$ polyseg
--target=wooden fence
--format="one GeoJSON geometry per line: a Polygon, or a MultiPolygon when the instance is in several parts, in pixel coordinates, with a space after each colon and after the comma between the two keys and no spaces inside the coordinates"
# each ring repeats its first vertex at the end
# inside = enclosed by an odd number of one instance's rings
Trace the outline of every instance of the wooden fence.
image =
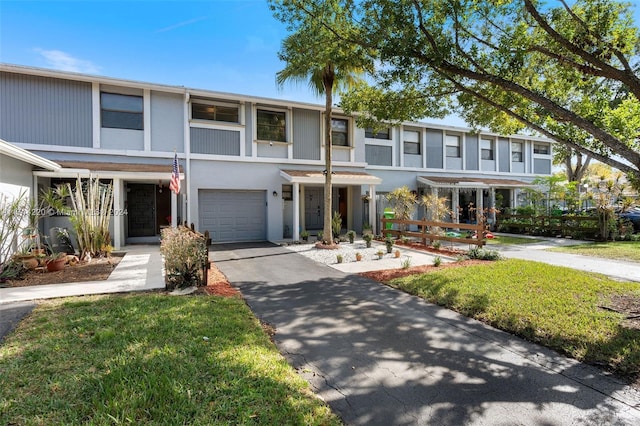
{"type": "Polygon", "coordinates": [[[382,226],[381,233],[385,235],[389,234],[398,237],[411,237],[420,239],[424,245],[427,245],[427,240],[432,241],[443,241],[454,242],[477,245],[480,249],[485,243],[484,236],[485,226],[482,224],[461,224],[446,222],[429,221],[425,219],[421,220],[411,220],[389,219],[381,218],[382,226]],[[454,236],[450,233],[461,233],[458,231],[469,231],[467,236],[454,236]],[[408,231],[410,225],[417,225],[419,231],[408,231]],[[398,225],[393,229],[385,229],[387,224],[398,225]],[[446,235],[448,231],[451,235],[446,235]]]}
{"type": "Polygon", "coordinates": [[[516,214],[501,214],[496,216],[496,229],[502,232],[506,232],[555,236],[561,235],[563,237],[569,236],[583,238],[595,238],[600,234],[599,219],[595,216],[575,216],[571,215],[555,216],[540,215],[540,216],[516,214]]]}

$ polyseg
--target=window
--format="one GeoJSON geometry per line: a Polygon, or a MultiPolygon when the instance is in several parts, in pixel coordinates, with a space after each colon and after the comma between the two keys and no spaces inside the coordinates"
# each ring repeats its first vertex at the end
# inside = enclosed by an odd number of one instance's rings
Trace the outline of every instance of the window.
{"type": "Polygon", "coordinates": [[[286,142],[286,116],[285,112],[281,112],[262,110],[257,110],[257,140],[271,141],[286,142]]]}
{"type": "Polygon", "coordinates": [[[512,145],[512,162],[523,162],[523,144],[520,142],[513,142],[512,145]]]}
{"type": "Polygon", "coordinates": [[[460,136],[454,135],[446,135],[446,156],[448,157],[461,158],[460,147],[460,136]]]}
{"type": "Polygon", "coordinates": [[[192,119],[224,122],[235,123],[239,123],[239,108],[236,106],[229,106],[200,103],[194,103],[191,104],[192,112],[192,119]]]}
{"type": "Polygon", "coordinates": [[[348,124],[348,120],[344,119],[332,119],[332,145],[337,146],[349,146],[349,140],[348,131],[349,127],[348,124]]]}
{"type": "Polygon", "coordinates": [[[550,151],[550,146],[546,144],[534,144],[534,154],[549,155],[550,151]]]}
{"type": "Polygon", "coordinates": [[[125,95],[101,92],[101,127],[110,128],[131,129],[136,130],[143,130],[144,126],[143,121],[143,96],[125,95]]]}
{"type": "Polygon", "coordinates": [[[484,160],[494,160],[494,156],[493,141],[492,139],[488,139],[482,138],[481,141],[481,159],[484,160]]]}
{"type": "Polygon", "coordinates": [[[420,133],[417,131],[412,131],[406,130],[403,132],[404,154],[410,154],[419,155],[421,154],[420,133]]]}
{"type": "Polygon", "coordinates": [[[378,129],[376,133],[375,134],[373,128],[366,128],[365,131],[365,138],[390,140],[391,139],[390,132],[390,128],[379,130],[378,129]]]}

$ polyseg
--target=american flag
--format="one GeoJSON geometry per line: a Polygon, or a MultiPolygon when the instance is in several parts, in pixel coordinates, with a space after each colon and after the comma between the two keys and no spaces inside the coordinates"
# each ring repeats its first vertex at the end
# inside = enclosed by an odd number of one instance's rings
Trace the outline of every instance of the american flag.
{"type": "Polygon", "coordinates": [[[174,153],[173,169],[172,172],[170,183],[170,190],[177,194],[179,194],[180,190],[180,179],[178,162],[177,153],[174,153]]]}

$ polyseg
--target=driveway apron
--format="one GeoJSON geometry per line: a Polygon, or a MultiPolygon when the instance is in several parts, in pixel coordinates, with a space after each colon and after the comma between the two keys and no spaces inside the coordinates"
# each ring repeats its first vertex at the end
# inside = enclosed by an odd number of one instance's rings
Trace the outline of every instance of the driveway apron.
{"type": "Polygon", "coordinates": [[[593,368],[470,319],[357,275],[348,275],[275,245],[264,244],[215,245],[210,257],[235,287],[239,288],[255,315],[276,328],[275,343],[287,359],[347,424],[414,425],[507,424],[511,425],[640,424],[640,397],[637,392],[593,368]]]}

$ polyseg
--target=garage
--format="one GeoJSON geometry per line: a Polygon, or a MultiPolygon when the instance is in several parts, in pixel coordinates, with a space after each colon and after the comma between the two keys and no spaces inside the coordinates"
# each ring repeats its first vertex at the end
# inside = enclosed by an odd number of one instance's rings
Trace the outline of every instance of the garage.
{"type": "Polygon", "coordinates": [[[266,191],[259,191],[199,190],[199,221],[201,231],[208,230],[213,242],[261,241],[266,240],[266,191]]]}

